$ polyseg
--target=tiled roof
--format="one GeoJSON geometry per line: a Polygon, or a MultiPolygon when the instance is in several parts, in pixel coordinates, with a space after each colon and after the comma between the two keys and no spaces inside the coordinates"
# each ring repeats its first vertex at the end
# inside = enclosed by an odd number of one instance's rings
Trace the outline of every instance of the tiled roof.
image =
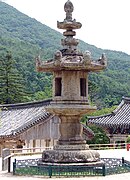
{"type": "Polygon", "coordinates": [[[105,115],[101,116],[91,117],[88,119],[88,124],[95,124],[95,125],[104,127],[109,128],[114,128],[112,127],[121,128],[129,128],[130,126],[130,98],[128,97],[123,97],[122,101],[119,105],[116,110],[115,110],[110,114],[105,115]]]}
{"type": "MultiPolygon", "coordinates": [[[[28,103],[12,104],[0,105],[0,139],[5,138],[13,138],[22,133],[28,129],[44,121],[51,119],[54,116],[50,114],[45,110],[45,106],[49,105],[51,100],[43,100],[45,101],[33,102],[28,103]]],[[[94,135],[94,134],[91,129],[83,125],[83,132],[90,140],[94,135]]]]}
{"type": "Polygon", "coordinates": [[[51,117],[53,117],[46,111],[45,110],[45,106],[49,105],[50,101],[51,100],[45,100],[43,101],[27,103],[14,104],[6,105],[0,105],[0,138],[9,137],[15,136],[19,134],[33,126],[41,122],[46,120],[51,117]]]}

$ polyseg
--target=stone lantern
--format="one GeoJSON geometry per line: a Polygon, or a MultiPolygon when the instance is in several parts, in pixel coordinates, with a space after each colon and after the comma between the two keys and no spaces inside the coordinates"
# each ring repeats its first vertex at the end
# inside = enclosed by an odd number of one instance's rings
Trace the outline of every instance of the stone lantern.
{"type": "Polygon", "coordinates": [[[82,24],[74,19],[72,19],[72,13],[74,9],[72,2],[68,0],[64,6],[64,10],[66,13],[66,17],[63,22],[57,22],[57,27],[66,31],[62,33],[65,37],[61,42],[63,49],[56,51],[54,55],[53,59],[47,61],[42,62],[39,58],[36,58],[36,67],[37,71],[42,72],[49,72],[53,73],[53,99],[49,106],[46,107],[46,110],[52,114],[54,114],[60,118],[60,123],[59,128],[61,136],[58,141],[53,150],[47,150],[43,152],[42,159],[43,162],[52,162],[56,163],[61,162],[66,162],[70,163],[79,162],[99,162],[100,156],[95,150],[90,150],[88,146],[82,136],[83,127],[80,122],[81,117],[85,114],[95,111],[97,107],[89,105],[88,96],[88,76],[89,72],[97,72],[103,70],[106,66],[107,61],[104,53],[99,60],[93,61],[91,57],[91,52],[87,51],[83,53],[77,50],[78,40],[73,37],[76,35],[75,29],[81,28],[82,24]]]}

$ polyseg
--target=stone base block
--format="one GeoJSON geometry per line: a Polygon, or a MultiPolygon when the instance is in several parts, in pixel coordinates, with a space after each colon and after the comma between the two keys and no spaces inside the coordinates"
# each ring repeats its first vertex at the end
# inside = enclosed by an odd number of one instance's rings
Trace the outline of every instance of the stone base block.
{"type": "Polygon", "coordinates": [[[77,150],[73,149],[69,150],[57,150],[53,149],[55,150],[47,150],[43,152],[42,157],[42,162],[59,163],[85,163],[96,162],[100,161],[100,156],[98,152],[94,150],[88,150],[90,149],[84,150],[77,150]]]}
{"type": "Polygon", "coordinates": [[[76,150],[74,151],[78,150],[76,151],[83,150],[89,150],[89,145],[85,144],[80,144],[78,145],[56,145],[54,146],[54,150],[60,150],[67,151],[71,151],[76,150]]]}

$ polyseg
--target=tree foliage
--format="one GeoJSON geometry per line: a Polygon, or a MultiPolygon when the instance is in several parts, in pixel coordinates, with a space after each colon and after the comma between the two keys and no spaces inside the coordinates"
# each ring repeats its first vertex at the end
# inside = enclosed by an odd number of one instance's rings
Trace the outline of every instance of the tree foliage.
{"type": "MultiPolygon", "coordinates": [[[[45,60],[53,57],[53,54],[56,50],[61,48],[60,42],[63,37],[60,33],[37,21],[23,14],[12,7],[3,2],[0,2],[0,34],[1,32],[0,41],[0,54],[4,54],[7,50],[12,52],[13,57],[16,61],[16,67],[19,73],[22,74],[25,80],[26,87],[30,93],[29,100],[33,100],[46,97],[46,98],[50,97],[52,84],[50,82],[52,76],[49,74],[35,72],[35,64],[34,60],[35,56],[40,54],[41,58],[45,60]],[[50,92],[49,94],[45,93],[47,87],[50,92]],[[43,95],[38,95],[42,92],[43,95]]],[[[106,70],[100,73],[93,73],[89,75],[89,79],[95,87],[94,89],[89,89],[90,98],[98,107],[100,109],[103,107],[110,107],[118,104],[121,100],[122,96],[130,96],[130,55],[125,53],[116,51],[104,50],[88,44],[82,41],[80,41],[79,47],[82,51],[89,50],[92,55],[94,60],[99,58],[104,51],[108,59],[108,66],[106,70]]]]}
{"type": "Polygon", "coordinates": [[[90,127],[94,133],[95,135],[93,139],[92,140],[88,140],[88,142],[86,143],[93,144],[108,144],[110,141],[105,132],[103,129],[94,125],[90,126],[90,127]]]}
{"type": "Polygon", "coordinates": [[[127,143],[130,143],[130,136],[128,136],[127,139],[127,143]]]}
{"type": "MultiPolygon", "coordinates": [[[[104,129],[95,125],[89,125],[88,127],[93,131],[95,135],[93,139],[88,141],[87,143],[92,144],[107,144],[109,143],[109,139],[104,129]]],[[[82,117],[82,121],[81,119],[82,123],[83,123],[87,125],[88,125],[87,123],[88,117],[93,116],[99,116],[112,113],[116,108],[116,106],[114,106],[110,108],[103,108],[100,110],[98,110],[90,114],[84,115],[86,116],[82,117]]]]}
{"type": "Polygon", "coordinates": [[[15,65],[15,61],[12,58],[12,56],[10,52],[7,52],[6,56],[2,57],[0,57],[0,103],[5,103],[5,104],[22,102],[26,100],[26,96],[25,91],[24,81],[21,74],[19,73],[18,72],[14,65],[15,65]]]}

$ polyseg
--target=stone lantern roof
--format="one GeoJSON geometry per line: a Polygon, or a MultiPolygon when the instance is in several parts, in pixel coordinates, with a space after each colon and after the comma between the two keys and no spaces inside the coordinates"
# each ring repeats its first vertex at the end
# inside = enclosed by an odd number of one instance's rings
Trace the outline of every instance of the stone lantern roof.
{"type": "Polygon", "coordinates": [[[75,29],[79,29],[83,26],[82,25],[80,22],[76,22],[76,20],[72,18],[72,13],[74,9],[72,2],[69,0],[65,3],[64,8],[65,13],[66,11],[66,17],[63,22],[61,22],[57,21],[57,27],[60,29],[66,30],[63,34],[65,38],[60,40],[63,47],[63,49],[56,51],[53,58],[46,61],[42,62],[38,56],[36,59],[36,67],[37,71],[42,72],[51,72],[65,70],[77,70],[90,72],[91,71],[95,72],[103,70],[107,65],[107,59],[104,53],[97,61],[93,61],[91,55],[91,54],[88,50],[83,53],[78,50],[77,47],[79,41],[72,36],[75,36],[76,34],[75,29]]]}

